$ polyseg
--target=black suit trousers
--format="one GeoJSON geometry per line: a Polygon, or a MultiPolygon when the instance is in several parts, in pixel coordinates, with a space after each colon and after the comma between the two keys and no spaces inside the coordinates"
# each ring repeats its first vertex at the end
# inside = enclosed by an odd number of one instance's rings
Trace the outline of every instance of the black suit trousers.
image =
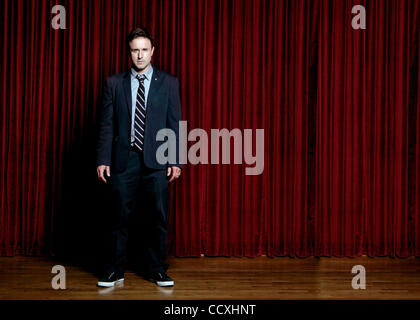
{"type": "Polygon", "coordinates": [[[130,150],[127,168],[122,172],[111,172],[110,182],[112,193],[112,201],[113,205],[110,238],[110,246],[109,258],[106,272],[117,272],[124,273],[127,260],[128,236],[128,231],[137,233],[135,237],[139,242],[138,262],[141,263],[138,267],[141,272],[151,273],[166,272],[168,265],[165,261],[166,257],[168,234],[169,192],[169,185],[166,170],[150,169],[145,166],[143,152],[130,150]],[[131,221],[136,221],[133,228],[131,221]]]}

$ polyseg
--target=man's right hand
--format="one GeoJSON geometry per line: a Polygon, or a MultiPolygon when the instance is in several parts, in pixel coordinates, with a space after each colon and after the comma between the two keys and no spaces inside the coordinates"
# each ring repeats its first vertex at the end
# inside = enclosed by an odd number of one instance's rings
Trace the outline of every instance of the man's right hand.
{"type": "Polygon", "coordinates": [[[107,179],[106,181],[104,174],[106,171],[106,173],[109,178],[110,174],[110,166],[102,165],[101,165],[97,167],[97,171],[98,177],[99,180],[105,183],[107,183],[107,179]]]}

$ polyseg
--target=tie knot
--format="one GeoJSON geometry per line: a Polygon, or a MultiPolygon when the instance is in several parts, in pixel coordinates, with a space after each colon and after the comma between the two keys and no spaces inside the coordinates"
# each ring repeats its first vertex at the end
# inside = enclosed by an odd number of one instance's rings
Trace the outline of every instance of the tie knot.
{"type": "Polygon", "coordinates": [[[143,81],[144,83],[145,77],[144,75],[143,75],[137,75],[136,77],[138,81],[142,83],[143,81]]]}

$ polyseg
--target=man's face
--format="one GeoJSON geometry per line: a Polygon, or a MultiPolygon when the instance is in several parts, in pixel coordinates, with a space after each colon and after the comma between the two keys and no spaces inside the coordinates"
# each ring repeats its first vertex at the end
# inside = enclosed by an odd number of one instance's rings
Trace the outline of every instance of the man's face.
{"type": "Polygon", "coordinates": [[[133,39],[130,43],[129,41],[130,52],[133,64],[133,68],[138,72],[141,73],[145,72],[149,65],[150,65],[151,59],[153,55],[154,50],[149,39],[142,37],[133,39]]]}

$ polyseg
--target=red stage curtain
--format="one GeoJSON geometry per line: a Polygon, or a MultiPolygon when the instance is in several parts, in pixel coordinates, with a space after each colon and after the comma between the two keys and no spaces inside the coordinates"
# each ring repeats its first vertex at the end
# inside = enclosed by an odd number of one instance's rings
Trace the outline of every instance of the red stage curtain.
{"type": "Polygon", "coordinates": [[[0,68],[1,112],[0,255],[56,254],[65,242],[67,248],[84,248],[88,255],[101,240],[96,236],[102,213],[108,206],[105,188],[96,181],[95,150],[99,111],[104,80],[109,75],[127,70],[129,61],[124,39],[133,26],[145,26],[155,35],[157,46],[153,62],[156,66],[180,78],[183,118],[188,121],[188,129],[202,128],[210,135],[211,129],[259,129],[265,129],[265,162],[263,175],[245,176],[245,165],[187,165],[181,178],[172,189],[170,253],[179,256],[258,256],[359,256],[420,256],[420,92],[419,51],[420,1],[347,0],[279,1],[212,0],[136,1],[42,1],[7,0],[0,3],[2,58],[0,68]],[[352,30],[352,5],[365,5],[367,16],[366,30],[352,30]],[[53,30],[51,9],[56,3],[65,6],[67,30],[53,30]]]}

